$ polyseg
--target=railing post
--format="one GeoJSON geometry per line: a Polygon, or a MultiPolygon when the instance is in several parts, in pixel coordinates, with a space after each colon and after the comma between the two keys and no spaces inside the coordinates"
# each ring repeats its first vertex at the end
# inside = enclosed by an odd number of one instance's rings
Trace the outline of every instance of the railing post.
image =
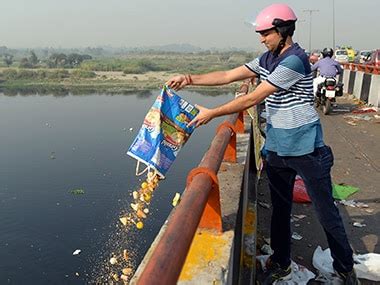
{"type": "Polygon", "coordinates": [[[201,219],[198,228],[208,229],[215,230],[220,233],[222,232],[222,220],[220,199],[219,182],[216,174],[209,169],[204,167],[198,167],[191,170],[188,175],[187,180],[187,186],[190,184],[194,176],[201,173],[207,174],[211,178],[213,182],[212,188],[209,193],[207,203],[201,217],[201,219]]]}

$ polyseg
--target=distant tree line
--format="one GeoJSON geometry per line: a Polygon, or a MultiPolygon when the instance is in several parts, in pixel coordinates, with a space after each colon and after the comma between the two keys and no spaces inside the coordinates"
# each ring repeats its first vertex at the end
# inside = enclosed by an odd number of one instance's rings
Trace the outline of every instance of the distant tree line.
{"type": "MultiPolygon", "coordinates": [[[[85,54],[72,53],[67,55],[63,53],[55,53],[51,54],[48,58],[44,59],[39,59],[35,52],[32,49],[28,57],[22,57],[19,62],[19,67],[24,68],[39,68],[43,67],[54,68],[75,68],[79,67],[81,63],[85,60],[91,60],[92,56],[85,54]]],[[[14,62],[14,56],[11,54],[5,53],[7,54],[3,54],[3,62],[7,67],[11,66],[14,62]]]]}

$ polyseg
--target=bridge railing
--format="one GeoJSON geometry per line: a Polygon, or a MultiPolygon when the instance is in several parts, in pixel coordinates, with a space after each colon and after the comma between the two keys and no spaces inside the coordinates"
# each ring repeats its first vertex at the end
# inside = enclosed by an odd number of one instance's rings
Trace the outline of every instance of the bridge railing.
{"type": "Polygon", "coordinates": [[[347,63],[343,64],[344,68],[347,69],[354,71],[361,71],[366,73],[375,74],[380,74],[380,66],[379,66],[364,64],[347,63]]]}
{"type": "MultiPolygon", "coordinates": [[[[208,150],[203,157],[198,167],[190,171],[188,176],[186,189],[182,195],[180,203],[169,217],[166,228],[137,281],[138,285],[163,284],[176,284],[185,261],[197,228],[204,228],[213,230],[216,232],[222,232],[222,219],[220,203],[219,186],[217,175],[218,171],[223,160],[225,161],[236,162],[236,133],[244,132],[243,113],[229,115],[225,121],[221,123],[217,129],[216,134],[208,150]]],[[[243,83],[238,93],[248,94],[248,83],[243,83]]]]}

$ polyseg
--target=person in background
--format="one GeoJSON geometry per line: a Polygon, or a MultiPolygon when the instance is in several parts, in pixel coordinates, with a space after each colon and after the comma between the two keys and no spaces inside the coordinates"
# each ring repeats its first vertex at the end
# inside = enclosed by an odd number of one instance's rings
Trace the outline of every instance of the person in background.
{"type": "Polygon", "coordinates": [[[166,83],[171,89],[178,90],[188,85],[221,85],[258,76],[262,82],[253,91],[245,96],[241,96],[223,105],[210,109],[198,105],[200,112],[188,125],[200,126],[217,117],[242,111],[265,100],[267,117],[266,139],[267,161],[266,168],[273,207],[271,221],[271,246],[274,251],[267,263],[263,284],[271,284],[277,281],[291,279],[291,216],[293,189],[296,175],[300,175],[303,179],[317,215],[327,237],[333,260],[333,266],[342,278],[345,284],[359,284],[353,266],[353,254],[338,209],[334,203],[330,171],[333,164],[333,155],[330,147],[324,144],[321,124],[318,115],[313,105],[314,97],[312,92],[313,82],[311,67],[307,56],[302,48],[292,40],[297,18],[292,9],[284,4],[273,4],[261,11],[256,18],[255,29],[259,34],[261,43],[269,50],[252,61],[231,70],[215,72],[199,75],[180,75],[172,77],[166,83]]]}
{"type": "Polygon", "coordinates": [[[333,54],[333,50],[330,48],[325,48],[322,52],[322,54],[323,58],[315,63],[311,66],[312,71],[318,71],[319,69],[319,76],[314,79],[313,83],[313,87],[314,95],[316,95],[318,86],[321,83],[328,77],[335,77],[343,72],[343,70],[339,63],[333,59],[332,58],[333,54]]]}

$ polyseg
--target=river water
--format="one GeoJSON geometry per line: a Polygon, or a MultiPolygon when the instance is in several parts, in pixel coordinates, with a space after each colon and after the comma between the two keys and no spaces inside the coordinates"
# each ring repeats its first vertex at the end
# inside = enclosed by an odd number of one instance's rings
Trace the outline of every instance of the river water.
{"type": "MultiPolygon", "coordinates": [[[[132,200],[131,194],[141,182],[135,175],[136,162],[125,154],[136,135],[146,113],[160,91],[147,91],[138,93],[119,95],[99,94],[77,95],[43,95],[33,94],[8,96],[0,93],[0,284],[89,284],[106,280],[111,273],[107,260],[116,252],[127,248],[132,268],[138,265],[172,208],[171,202],[175,193],[184,191],[187,172],[197,165],[211,142],[220,119],[212,121],[206,126],[197,129],[180,153],[177,159],[155,192],[150,207],[150,213],[142,230],[131,229],[127,232],[121,228],[118,220],[121,214],[129,211],[129,204],[132,200]],[[83,190],[84,194],[73,194],[74,189],[83,190]],[[80,254],[72,255],[77,248],[81,250],[80,254]]],[[[232,98],[232,93],[221,92],[218,96],[203,95],[196,92],[183,91],[178,94],[190,102],[210,107],[221,104],[232,98]]]]}

